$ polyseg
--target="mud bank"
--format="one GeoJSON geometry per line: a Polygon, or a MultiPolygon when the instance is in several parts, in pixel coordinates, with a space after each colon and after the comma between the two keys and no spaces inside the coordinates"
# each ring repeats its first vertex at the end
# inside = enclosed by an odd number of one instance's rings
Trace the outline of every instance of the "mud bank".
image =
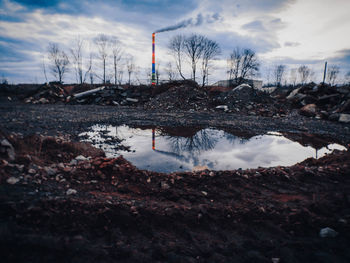
{"type": "Polygon", "coordinates": [[[208,170],[167,174],[139,170],[123,158],[106,158],[102,152],[86,144],[71,142],[68,136],[53,137],[37,136],[26,136],[4,133],[0,135],[3,143],[0,167],[0,249],[4,262],[203,262],[349,262],[350,228],[350,156],[349,151],[337,152],[317,160],[310,159],[290,167],[280,167],[225,171],[212,171],[208,170]]]}

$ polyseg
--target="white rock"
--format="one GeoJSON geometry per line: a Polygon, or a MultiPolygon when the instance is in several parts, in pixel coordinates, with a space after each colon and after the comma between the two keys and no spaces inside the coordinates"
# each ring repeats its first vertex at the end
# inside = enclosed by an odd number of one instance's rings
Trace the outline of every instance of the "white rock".
{"type": "Polygon", "coordinates": [[[300,89],[301,88],[296,88],[298,89],[294,89],[287,97],[288,100],[293,99],[298,93],[300,89]]]}
{"type": "Polygon", "coordinates": [[[133,102],[135,103],[138,102],[138,99],[128,98],[126,98],[126,101],[133,102]]]}
{"type": "Polygon", "coordinates": [[[242,84],[238,86],[231,91],[237,91],[248,88],[251,89],[253,88],[249,85],[247,84],[242,84]]]}
{"type": "Polygon", "coordinates": [[[350,122],[350,114],[340,114],[339,121],[339,122],[348,123],[350,122]]]}
{"type": "Polygon", "coordinates": [[[66,194],[69,195],[73,195],[77,194],[77,191],[75,189],[71,189],[71,188],[67,190],[66,194]]]}
{"type": "Polygon", "coordinates": [[[327,227],[322,229],[321,228],[319,235],[321,235],[319,236],[323,238],[330,237],[336,237],[338,234],[338,232],[337,232],[331,228],[327,227]]]}
{"type": "Polygon", "coordinates": [[[225,111],[228,111],[228,106],[226,105],[220,105],[215,108],[217,109],[221,109],[225,111]]]}
{"type": "Polygon", "coordinates": [[[80,155],[76,157],[75,160],[80,161],[85,161],[89,159],[83,156],[84,155],[80,155]]]}
{"type": "Polygon", "coordinates": [[[21,180],[19,178],[11,177],[7,179],[7,183],[12,184],[12,185],[15,184],[21,180]]]}

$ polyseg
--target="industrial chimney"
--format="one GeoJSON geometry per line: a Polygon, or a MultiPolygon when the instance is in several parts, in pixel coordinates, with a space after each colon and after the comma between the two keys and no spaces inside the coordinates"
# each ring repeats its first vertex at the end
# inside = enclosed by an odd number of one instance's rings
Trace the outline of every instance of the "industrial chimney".
{"type": "Polygon", "coordinates": [[[155,63],[155,33],[152,33],[152,86],[155,86],[156,84],[156,80],[155,63]]]}

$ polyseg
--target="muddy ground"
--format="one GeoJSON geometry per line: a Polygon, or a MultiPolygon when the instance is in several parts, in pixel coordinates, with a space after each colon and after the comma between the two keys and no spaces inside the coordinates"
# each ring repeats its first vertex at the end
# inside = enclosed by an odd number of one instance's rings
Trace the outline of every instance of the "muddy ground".
{"type": "Polygon", "coordinates": [[[227,171],[206,171],[164,174],[139,170],[122,158],[111,159],[105,158],[103,153],[86,144],[76,143],[77,135],[96,123],[117,125],[122,124],[136,125],[217,127],[234,132],[253,135],[273,131],[327,138],[347,146],[350,142],[350,125],[302,117],[296,114],[281,118],[249,116],[220,112],[211,113],[182,111],[169,113],[158,110],[143,110],[125,107],[106,107],[94,105],[31,105],[3,100],[0,105],[1,140],[6,139],[13,147],[14,159],[2,152],[0,163],[0,249],[3,262],[273,262],[350,262],[350,156],[349,151],[337,152],[318,160],[310,159],[294,166],[227,171]],[[327,227],[333,230],[325,230],[325,237],[320,237],[320,231],[327,227]],[[92,158],[74,160],[79,155],[92,158]]]}

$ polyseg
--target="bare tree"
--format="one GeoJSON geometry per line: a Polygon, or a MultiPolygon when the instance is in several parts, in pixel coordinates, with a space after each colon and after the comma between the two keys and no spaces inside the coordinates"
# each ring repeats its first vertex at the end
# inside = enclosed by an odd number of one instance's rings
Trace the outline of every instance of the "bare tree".
{"type": "Polygon", "coordinates": [[[205,82],[207,79],[208,81],[209,69],[210,65],[210,61],[216,58],[221,52],[221,50],[218,43],[209,39],[205,38],[204,39],[203,43],[202,66],[202,85],[204,88],[205,82]]]}
{"type": "Polygon", "coordinates": [[[350,84],[350,71],[349,71],[345,74],[344,78],[345,80],[345,84],[350,84]]]}
{"type": "Polygon", "coordinates": [[[114,72],[114,84],[117,85],[118,81],[118,67],[120,60],[121,62],[122,57],[122,53],[123,53],[120,41],[116,38],[112,40],[112,52],[113,56],[114,72]]]}
{"type": "Polygon", "coordinates": [[[196,80],[196,72],[197,64],[202,55],[204,48],[203,50],[203,45],[205,37],[201,35],[194,34],[186,38],[184,42],[184,51],[185,53],[188,57],[190,61],[192,70],[192,78],[195,82],[196,80]]]}
{"type": "Polygon", "coordinates": [[[170,61],[167,65],[167,67],[165,69],[167,75],[169,80],[171,81],[172,80],[176,79],[176,73],[173,69],[172,64],[170,61]]]}
{"type": "Polygon", "coordinates": [[[60,82],[62,82],[64,75],[68,70],[69,60],[67,55],[64,51],[59,48],[58,44],[54,43],[49,43],[48,50],[48,55],[49,59],[51,62],[50,69],[55,78],[60,82]]]}
{"type": "Polygon", "coordinates": [[[157,63],[156,68],[156,73],[155,71],[156,75],[156,84],[159,85],[160,73],[159,66],[160,68],[160,63],[157,63]]]}
{"type": "Polygon", "coordinates": [[[303,85],[306,83],[309,77],[311,72],[310,68],[304,65],[303,65],[299,67],[298,70],[299,75],[302,86],[303,85]]]}
{"type": "Polygon", "coordinates": [[[328,70],[327,76],[328,82],[332,85],[334,85],[340,71],[339,67],[335,65],[331,66],[330,66],[328,70]]]}
{"type": "Polygon", "coordinates": [[[255,52],[253,50],[249,49],[241,49],[237,47],[233,51],[230,55],[229,60],[228,58],[228,63],[229,71],[228,69],[229,79],[234,79],[236,83],[237,84],[241,84],[243,82],[245,78],[251,77],[256,75],[259,70],[260,64],[257,57],[255,52]]]}
{"type": "Polygon", "coordinates": [[[44,54],[43,59],[43,64],[42,62],[44,76],[47,84],[48,80],[46,72],[45,55],[44,54]]]}
{"type": "Polygon", "coordinates": [[[283,80],[285,72],[286,66],[284,65],[277,65],[275,68],[273,73],[274,75],[276,86],[280,87],[283,80]]]}
{"type": "Polygon", "coordinates": [[[83,62],[83,56],[82,52],[83,44],[83,40],[78,37],[77,37],[74,44],[74,47],[70,49],[70,52],[72,56],[73,60],[73,64],[76,75],[77,82],[81,84],[83,83],[83,68],[82,70],[83,62]]]}
{"type": "Polygon", "coordinates": [[[111,43],[111,38],[104,34],[99,34],[94,40],[94,41],[98,48],[99,59],[101,59],[103,66],[103,77],[101,78],[104,84],[106,83],[106,60],[108,56],[111,43]]]}
{"type": "Polygon", "coordinates": [[[93,54],[91,51],[89,59],[89,68],[86,72],[85,76],[84,77],[84,82],[88,73],[89,74],[90,82],[91,86],[94,82],[94,73],[92,68],[92,64],[93,54]]]}
{"type": "Polygon", "coordinates": [[[290,83],[294,86],[296,85],[297,79],[297,68],[292,68],[290,71],[290,83]]]}
{"type": "Polygon", "coordinates": [[[185,78],[182,72],[182,59],[184,51],[184,45],[185,37],[182,35],[176,35],[171,39],[169,43],[168,48],[170,51],[175,60],[177,70],[178,70],[180,76],[184,79],[186,79],[185,78]]]}
{"type": "Polygon", "coordinates": [[[133,55],[132,57],[131,55],[126,58],[126,65],[128,73],[129,80],[128,81],[129,86],[131,83],[131,74],[135,71],[135,67],[133,55]]]}

